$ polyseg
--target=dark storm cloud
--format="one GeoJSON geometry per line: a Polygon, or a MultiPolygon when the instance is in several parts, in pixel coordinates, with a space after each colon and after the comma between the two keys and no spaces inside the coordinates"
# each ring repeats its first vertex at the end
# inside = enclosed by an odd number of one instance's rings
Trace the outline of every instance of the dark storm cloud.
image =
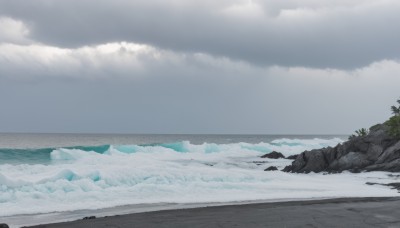
{"type": "Polygon", "coordinates": [[[202,1],[197,3],[188,1],[131,1],[125,0],[107,1],[103,0],[91,1],[72,0],[68,1],[56,1],[42,0],[34,1],[12,0],[0,0],[0,15],[22,20],[31,28],[30,38],[43,43],[63,47],[76,47],[118,41],[125,41],[148,44],[160,48],[184,52],[202,52],[217,56],[223,56],[265,66],[277,65],[286,66],[302,66],[320,68],[340,68],[345,69],[361,67],[382,59],[395,59],[400,57],[400,23],[400,4],[396,1],[342,1],[301,1],[222,1],[202,1]]]}

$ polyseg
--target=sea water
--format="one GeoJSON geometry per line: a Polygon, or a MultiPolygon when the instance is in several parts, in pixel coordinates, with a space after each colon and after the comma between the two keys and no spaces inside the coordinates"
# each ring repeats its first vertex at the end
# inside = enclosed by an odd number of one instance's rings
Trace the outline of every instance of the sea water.
{"type": "Polygon", "coordinates": [[[297,154],[303,151],[337,145],[345,140],[346,136],[274,135],[99,135],[77,134],[0,134],[0,220],[9,217],[72,211],[100,209],[127,205],[227,203],[260,200],[277,201],[299,199],[381,196],[398,196],[397,191],[381,185],[367,185],[366,182],[388,183],[396,181],[399,177],[383,172],[375,172],[355,174],[345,172],[340,174],[296,174],[279,171],[263,171],[270,166],[276,166],[279,170],[293,162],[287,159],[264,159],[259,156],[276,150],[287,156],[297,154]]]}

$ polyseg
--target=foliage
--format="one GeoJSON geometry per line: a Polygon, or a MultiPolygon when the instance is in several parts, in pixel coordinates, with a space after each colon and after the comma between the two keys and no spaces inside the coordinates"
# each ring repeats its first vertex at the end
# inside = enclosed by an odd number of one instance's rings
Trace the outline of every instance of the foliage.
{"type": "Polygon", "coordinates": [[[356,137],[359,137],[368,135],[369,131],[369,130],[365,128],[361,128],[361,129],[355,131],[356,135],[353,134],[349,136],[349,140],[356,137]]]}
{"type": "MultiPolygon", "coordinates": [[[[399,138],[400,140],[400,99],[397,100],[398,106],[393,105],[391,108],[393,115],[390,119],[385,122],[385,125],[389,127],[388,131],[389,135],[395,138],[399,138]]],[[[370,130],[373,131],[377,128],[379,128],[380,124],[379,124],[372,126],[369,130],[364,128],[355,131],[356,134],[354,134],[350,135],[348,139],[350,140],[356,137],[360,137],[368,135],[370,130]]]]}
{"type": "MultiPolygon", "coordinates": [[[[393,106],[391,106],[392,113],[396,116],[400,115],[400,106],[399,107],[393,106]]],[[[399,100],[398,98],[397,103],[400,105],[400,99],[399,100]]]]}
{"type": "Polygon", "coordinates": [[[366,136],[369,132],[369,130],[365,128],[361,128],[361,129],[355,131],[355,132],[357,135],[358,136],[366,136]]]}
{"type": "Polygon", "coordinates": [[[399,115],[400,113],[400,107],[392,106],[391,107],[392,113],[395,115],[399,115]]]}
{"type": "Polygon", "coordinates": [[[386,123],[389,127],[389,133],[392,137],[399,138],[400,138],[400,115],[394,115],[396,116],[392,116],[386,123]]]}
{"type": "Polygon", "coordinates": [[[398,99],[397,102],[399,105],[398,107],[394,106],[391,106],[391,110],[394,115],[389,120],[384,123],[388,126],[389,126],[389,133],[392,137],[399,138],[400,138],[400,99],[398,99]]]}

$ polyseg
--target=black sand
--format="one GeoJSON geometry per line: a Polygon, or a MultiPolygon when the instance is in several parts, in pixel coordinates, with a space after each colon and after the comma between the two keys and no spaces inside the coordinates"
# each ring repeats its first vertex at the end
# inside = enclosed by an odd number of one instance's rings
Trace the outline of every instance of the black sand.
{"type": "Polygon", "coordinates": [[[36,227],[62,228],[67,227],[88,228],[117,227],[121,228],[140,227],[187,227],[191,228],[198,227],[287,227],[357,227],[363,228],[370,227],[400,227],[400,198],[345,198],[341,199],[271,203],[267,203],[240,205],[221,206],[201,208],[159,211],[116,216],[54,224],[35,226],[36,227]]]}

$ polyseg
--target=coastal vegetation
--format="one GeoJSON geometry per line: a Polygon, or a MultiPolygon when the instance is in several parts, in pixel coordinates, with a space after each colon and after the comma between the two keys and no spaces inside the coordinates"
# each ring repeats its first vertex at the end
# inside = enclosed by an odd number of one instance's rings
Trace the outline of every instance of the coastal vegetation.
{"type": "Polygon", "coordinates": [[[399,106],[391,106],[391,108],[393,115],[385,124],[389,126],[389,133],[392,137],[399,138],[400,138],[400,99],[398,99],[397,102],[399,106]]]}
{"type": "Polygon", "coordinates": [[[349,140],[355,137],[360,137],[368,135],[369,131],[369,130],[365,128],[361,128],[361,129],[355,131],[356,135],[353,134],[349,136],[349,140]]]}
{"type": "MultiPolygon", "coordinates": [[[[395,138],[400,138],[400,99],[397,100],[398,106],[393,105],[392,107],[391,105],[391,109],[393,116],[389,117],[391,118],[384,123],[389,127],[388,131],[389,135],[395,138]]],[[[380,125],[378,124],[368,128],[370,129],[362,128],[360,129],[355,131],[355,134],[350,135],[348,139],[350,140],[356,137],[361,137],[366,136],[369,134],[370,130],[373,130],[376,126],[380,125]]]]}

